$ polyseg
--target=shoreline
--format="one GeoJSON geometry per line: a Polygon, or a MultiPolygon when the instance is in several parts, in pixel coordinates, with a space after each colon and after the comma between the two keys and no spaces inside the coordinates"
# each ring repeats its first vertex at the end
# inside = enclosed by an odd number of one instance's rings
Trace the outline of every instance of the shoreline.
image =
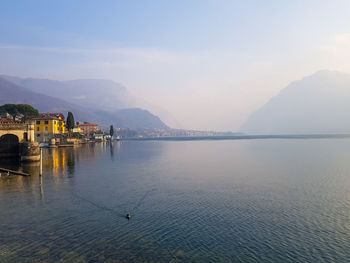
{"type": "Polygon", "coordinates": [[[163,140],[174,141],[184,141],[207,140],[237,140],[270,139],[341,139],[350,138],[350,134],[284,134],[282,135],[243,135],[221,136],[181,136],[177,137],[173,136],[165,137],[137,137],[123,138],[122,141],[144,141],[148,140],[153,141],[159,141],[163,140]]]}

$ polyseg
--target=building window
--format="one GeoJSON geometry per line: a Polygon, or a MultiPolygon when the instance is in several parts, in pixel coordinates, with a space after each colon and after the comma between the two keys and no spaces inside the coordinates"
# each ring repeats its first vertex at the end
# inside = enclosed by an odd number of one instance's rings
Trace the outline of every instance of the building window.
{"type": "Polygon", "coordinates": [[[36,121],[36,124],[40,124],[40,121],[36,121]]]}
{"type": "Polygon", "coordinates": [[[40,137],[40,134],[37,134],[37,137],[40,137]]]}
{"type": "Polygon", "coordinates": [[[38,132],[40,130],[38,126],[37,129],[38,132]]]}
{"type": "Polygon", "coordinates": [[[45,124],[49,124],[49,121],[45,121],[45,124]]]}
{"type": "Polygon", "coordinates": [[[45,130],[46,131],[48,131],[48,127],[46,125],[45,130]]]}

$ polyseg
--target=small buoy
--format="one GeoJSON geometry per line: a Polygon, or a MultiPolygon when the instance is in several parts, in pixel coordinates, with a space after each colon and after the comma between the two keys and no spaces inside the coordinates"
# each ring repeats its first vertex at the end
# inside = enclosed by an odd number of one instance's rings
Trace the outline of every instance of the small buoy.
{"type": "Polygon", "coordinates": [[[128,220],[132,217],[131,216],[130,214],[127,214],[126,217],[128,220]]]}

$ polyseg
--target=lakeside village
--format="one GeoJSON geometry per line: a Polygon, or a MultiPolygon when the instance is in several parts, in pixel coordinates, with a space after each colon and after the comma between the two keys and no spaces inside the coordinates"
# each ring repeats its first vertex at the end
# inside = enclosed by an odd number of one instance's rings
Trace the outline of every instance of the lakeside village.
{"type": "Polygon", "coordinates": [[[10,113],[0,114],[0,128],[4,129],[10,125],[19,124],[29,124],[34,125],[34,141],[39,143],[41,147],[69,146],[71,144],[76,144],[92,142],[101,142],[113,140],[119,140],[122,138],[148,138],[171,137],[212,136],[219,136],[223,134],[216,132],[206,132],[193,130],[173,129],[142,129],[114,128],[112,124],[109,129],[102,130],[98,124],[87,122],[75,122],[73,127],[70,131],[67,126],[67,121],[62,113],[40,113],[38,116],[26,118],[22,116],[17,116],[14,118],[10,113]]]}
{"type": "Polygon", "coordinates": [[[177,129],[170,128],[162,129],[152,128],[154,129],[138,129],[113,127],[112,125],[101,128],[98,124],[92,123],[86,120],[82,122],[78,121],[74,121],[73,113],[68,113],[67,120],[63,113],[39,113],[36,109],[29,105],[25,104],[5,104],[0,107],[0,128],[4,129],[11,124],[25,123],[34,125],[34,141],[40,143],[41,146],[55,146],[93,142],[97,142],[108,141],[112,139],[120,140],[120,138],[148,138],[171,137],[187,137],[210,136],[228,136],[235,135],[238,133],[228,132],[202,131],[195,130],[177,129]]]}
{"type": "MultiPolygon", "coordinates": [[[[102,131],[98,125],[90,122],[74,122],[74,118],[72,113],[68,113],[72,117],[67,121],[62,113],[40,113],[36,116],[26,117],[22,115],[18,116],[13,116],[7,112],[0,114],[0,128],[8,128],[15,127],[21,124],[28,125],[32,127],[34,135],[33,141],[39,143],[39,147],[66,147],[84,143],[108,141],[112,139],[116,129],[111,125],[109,133],[102,131]]],[[[113,139],[119,140],[121,136],[117,136],[113,139]]]]}
{"type": "MultiPolygon", "coordinates": [[[[74,117],[72,113],[68,111],[67,120],[62,113],[40,113],[30,105],[24,104],[5,104],[0,107],[0,161],[17,159],[23,162],[34,162],[42,160],[42,153],[41,148],[46,147],[56,148],[57,147],[73,147],[81,144],[88,143],[112,141],[115,129],[111,124],[109,134],[102,131],[97,124],[86,122],[81,123],[74,121],[74,117]]],[[[17,173],[4,168],[0,168],[0,172],[17,173]]],[[[114,138],[119,141],[119,135],[114,138]]]]}
{"type": "MultiPolygon", "coordinates": [[[[90,142],[101,142],[113,139],[114,129],[112,125],[110,135],[100,129],[98,125],[93,123],[85,122],[81,123],[75,122],[70,129],[68,124],[67,126],[67,121],[62,113],[42,113],[38,116],[31,119],[34,124],[34,131],[35,141],[39,143],[40,146],[45,147],[66,146],[90,142]]],[[[120,138],[118,135],[117,137],[118,141],[120,138]]]]}
{"type": "Polygon", "coordinates": [[[103,131],[97,124],[89,122],[75,122],[73,113],[68,112],[67,118],[61,113],[40,113],[30,105],[24,104],[5,104],[0,107],[0,159],[9,158],[20,158],[21,161],[36,161],[40,160],[40,148],[47,147],[73,147],[81,144],[119,140],[122,138],[145,138],[174,137],[207,136],[217,136],[228,135],[224,133],[195,131],[176,129],[169,129],[134,130],[126,128],[115,128],[111,125],[103,131]]]}

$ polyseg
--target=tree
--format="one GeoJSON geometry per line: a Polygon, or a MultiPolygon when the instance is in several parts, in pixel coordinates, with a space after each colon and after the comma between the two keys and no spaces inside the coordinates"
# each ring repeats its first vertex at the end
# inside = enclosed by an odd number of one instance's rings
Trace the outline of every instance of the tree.
{"type": "Polygon", "coordinates": [[[18,109],[16,104],[5,104],[0,107],[0,111],[2,115],[8,113],[6,114],[10,114],[15,121],[16,116],[19,114],[18,109]]]}
{"type": "Polygon", "coordinates": [[[114,133],[114,129],[113,125],[110,125],[110,136],[113,137],[114,133]]]}
{"type": "Polygon", "coordinates": [[[1,106],[0,107],[0,114],[4,114],[7,113],[11,115],[14,121],[17,117],[21,117],[25,119],[28,117],[38,116],[39,114],[38,110],[27,104],[6,104],[1,106]]]}
{"type": "Polygon", "coordinates": [[[18,110],[21,115],[23,115],[24,119],[31,117],[38,116],[39,114],[38,110],[34,108],[30,105],[26,104],[19,104],[18,106],[18,110]]]}
{"type": "Polygon", "coordinates": [[[66,126],[68,130],[68,131],[72,131],[75,125],[74,117],[72,113],[73,112],[68,112],[67,120],[66,125],[66,126]]]}

